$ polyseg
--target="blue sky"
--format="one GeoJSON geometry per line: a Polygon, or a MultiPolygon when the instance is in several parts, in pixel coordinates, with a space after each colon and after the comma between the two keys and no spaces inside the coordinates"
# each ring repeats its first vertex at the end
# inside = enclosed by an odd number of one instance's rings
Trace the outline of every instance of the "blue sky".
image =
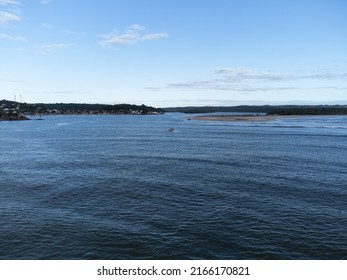
{"type": "Polygon", "coordinates": [[[267,0],[176,0],[169,1],[151,0],[0,0],[0,99],[21,99],[25,102],[131,103],[152,105],[161,107],[197,105],[282,104],[347,104],[347,0],[293,0],[289,1],[267,0]]]}

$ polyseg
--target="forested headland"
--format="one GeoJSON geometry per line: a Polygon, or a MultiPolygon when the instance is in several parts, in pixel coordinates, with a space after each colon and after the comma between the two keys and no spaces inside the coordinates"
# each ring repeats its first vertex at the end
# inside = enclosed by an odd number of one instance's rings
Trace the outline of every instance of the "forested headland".
{"type": "Polygon", "coordinates": [[[275,106],[269,105],[255,106],[251,106],[244,105],[240,106],[210,106],[196,107],[192,106],[188,107],[176,107],[164,108],[166,112],[176,112],[196,114],[211,113],[218,112],[251,113],[263,113],[269,115],[347,115],[347,105],[281,105],[275,106]]]}
{"type": "Polygon", "coordinates": [[[109,114],[122,114],[145,115],[162,114],[166,112],[162,109],[144,105],[120,104],[111,105],[103,104],[63,103],[23,103],[6,100],[0,100],[0,118],[5,119],[14,119],[29,115],[74,115],[81,114],[86,115],[109,114]]]}

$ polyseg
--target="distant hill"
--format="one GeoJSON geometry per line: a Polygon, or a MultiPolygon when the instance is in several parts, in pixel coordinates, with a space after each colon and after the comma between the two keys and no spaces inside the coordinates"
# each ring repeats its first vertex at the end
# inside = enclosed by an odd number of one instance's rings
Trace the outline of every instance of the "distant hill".
{"type": "Polygon", "coordinates": [[[262,106],[250,106],[245,105],[241,106],[206,106],[198,107],[200,106],[194,107],[196,106],[180,107],[174,107],[165,108],[163,109],[167,112],[171,112],[192,113],[203,113],[224,112],[266,112],[272,108],[273,106],[266,105],[262,106]]]}
{"type": "Polygon", "coordinates": [[[283,108],[274,108],[266,113],[269,115],[347,115],[347,106],[340,106],[334,105],[336,106],[303,106],[283,108]]]}
{"type": "Polygon", "coordinates": [[[253,113],[265,113],[271,115],[347,115],[347,105],[283,105],[273,106],[269,105],[255,106],[240,105],[242,106],[213,106],[193,107],[195,106],[187,107],[177,107],[163,108],[167,112],[176,112],[198,114],[203,113],[226,112],[238,112],[242,113],[246,112],[253,113]]]}
{"type": "Polygon", "coordinates": [[[71,114],[139,114],[143,115],[150,114],[163,114],[166,112],[177,112],[197,114],[220,112],[236,112],[263,113],[271,115],[347,115],[347,105],[281,105],[273,106],[269,105],[255,106],[249,106],[245,105],[237,106],[211,106],[193,107],[195,106],[184,107],[156,108],[144,105],[118,104],[113,105],[101,104],[66,103],[22,103],[6,100],[0,100],[0,118],[10,117],[15,118],[24,115],[71,114]]]}

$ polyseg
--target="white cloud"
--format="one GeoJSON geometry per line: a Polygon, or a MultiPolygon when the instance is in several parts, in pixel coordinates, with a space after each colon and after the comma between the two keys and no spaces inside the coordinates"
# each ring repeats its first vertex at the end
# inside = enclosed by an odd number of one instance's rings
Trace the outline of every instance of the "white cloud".
{"type": "Polygon", "coordinates": [[[168,33],[164,32],[160,32],[162,33],[157,33],[147,34],[142,37],[142,40],[154,40],[164,38],[168,38],[168,33]]]}
{"type": "Polygon", "coordinates": [[[9,40],[18,41],[26,42],[27,40],[26,38],[18,36],[11,36],[7,34],[1,33],[0,34],[0,39],[5,39],[9,40]]]}
{"type": "Polygon", "coordinates": [[[108,34],[99,36],[104,39],[103,40],[99,42],[105,47],[111,47],[117,45],[129,45],[137,43],[139,40],[138,36],[136,34],[130,33],[126,33],[119,35],[113,32],[111,32],[108,34]]]}
{"type": "Polygon", "coordinates": [[[52,54],[58,51],[59,50],[67,49],[76,46],[76,44],[72,43],[61,43],[57,44],[46,44],[38,46],[38,50],[37,54],[40,55],[47,55],[52,54]]]}
{"type": "Polygon", "coordinates": [[[0,4],[1,6],[12,5],[19,5],[20,3],[20,1],[14,0],[0,0],[0,4]]]}
{"type": "Polygon", "coordinates": [[[10,22],[16,21],[20,21],[21,19],[21,11],[19,7],[21,5],[21,1],[13,0],[0,0],[0,26],[3,26],[10,22]]]}
{"type": "Polygon", "coordinates": [[[115,31],[106,34],[98,35],[103,39],[99,43],[103,46],[107,48],[118,46],[123,46],[136,44],[142,41],[155,40],[164,38],[168,38],[168,33],[164,32],[158,33],[147,33],[144,31],[148,30],[143,26],[137,24],[133,24],[127,28],[125,32],[120,34],[115,31]]]}
{"type": "Polygon", "coordinates": [[[20,21],[20,16],[14,13],[9,12],[5,11],[0,11],[0,26],[4,25],[11,21],[20,21]]]}
{"type": "Polygon", "coordinates": [[[130,25],[127,29],[126,32],[129,33],[134,33],[146,30],[146,27],[142,26],[138,24],[132,24],[134,25],[130,25]]]}

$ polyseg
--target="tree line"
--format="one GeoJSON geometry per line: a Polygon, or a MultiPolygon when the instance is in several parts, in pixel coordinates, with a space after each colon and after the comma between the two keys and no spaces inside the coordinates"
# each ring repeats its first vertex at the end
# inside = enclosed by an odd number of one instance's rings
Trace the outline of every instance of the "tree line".
{"type": "Polygon", "coordinates": [[[98,104],[76,103],[22,103],[11,101],[6,100],[2,100],[0,103],[1,112],[11,112],[17,110],[26,115],[49,114],[116,114],[163,114],[165,111],[162,109],[144,105],[122,104],[109,105],[107,104],[98,104]]]}

